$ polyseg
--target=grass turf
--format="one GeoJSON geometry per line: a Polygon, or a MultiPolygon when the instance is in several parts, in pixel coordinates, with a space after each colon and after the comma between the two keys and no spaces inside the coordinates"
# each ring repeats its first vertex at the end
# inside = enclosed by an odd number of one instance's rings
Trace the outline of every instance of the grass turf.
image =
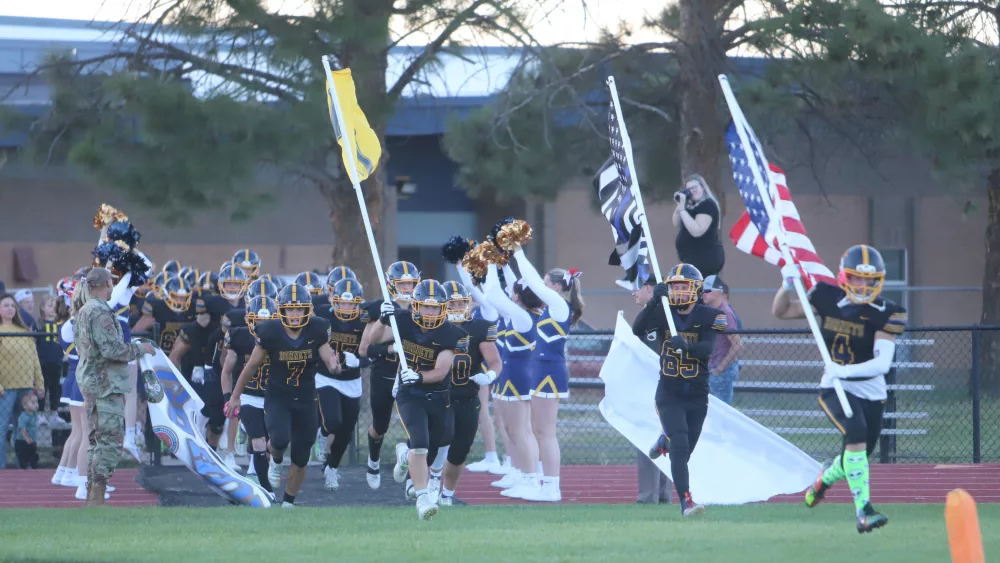
{"type": "MultiPolygon", "coordinates": [[[[595,506],[455,507],[443,510],[432,522],[418,522],[413,508],[338,508],[282,510],[155,508],[76,510],[29,509],[0,512],[4,539],[0,544],[0,561],[162,561],[171,563],[194,556],[199,562],[264,561],[344,561],[359,562],[464,560],[472,554],[479,563],[512,561],[512,548],[519,562],[592,561],[656,561],[664,559],[703,562],[841,561],[862,558],[883,563],[950,560],[943,505],[910,505],[881,506],[890,519],[890,525],[871,534],[859,535],[854,528],[851,506],[829,504],[810,511],[797,505],[754,505],[738,507],[710,507],[702,518],[682,521],[677,506],[595,506]]],[[[1000,528],[1000,505],[979,506],[981,530],[1000,528]]],[[[1000,555],[1000,534],[984,534],[986,557],[1000,555]]]]}

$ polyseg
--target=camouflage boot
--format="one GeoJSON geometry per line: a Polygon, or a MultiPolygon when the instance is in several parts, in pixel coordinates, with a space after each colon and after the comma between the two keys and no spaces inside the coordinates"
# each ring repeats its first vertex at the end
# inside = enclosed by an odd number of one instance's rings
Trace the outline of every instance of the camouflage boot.
{"type": "Polygon", "coordinates": [[[88,482],[88,498],[85,504],[85,507],[96,507],[105,505],[106,482],[96,483],[92,482],[88,482]]]}

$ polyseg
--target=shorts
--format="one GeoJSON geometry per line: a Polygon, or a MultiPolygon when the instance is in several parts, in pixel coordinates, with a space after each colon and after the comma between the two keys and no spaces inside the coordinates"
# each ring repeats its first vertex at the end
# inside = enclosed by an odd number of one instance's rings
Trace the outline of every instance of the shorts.
{"type": "Polygon", "coordinates": [[[264,409],[245,404],[242,404],[239,409],[239,418],[242,426],[247,435],[251,439],[262,438],[266,438],[267,434],[264,409]]]}
{"type": "Polygon", "coordinates": [[[61,402],[70,406],[82,407],[84,403],[84,399],[82,393],[79,388],[76,379],[75,370],[69,370],[67,375],[62,384],[62,393],[61,402]]]}
{"type": "Polygon", "coordinates": [[[304,468],[309,460],[309,453],[315,441],[319,424],[319,417],[316,397],[297,399],[269,390],[265,400],[264,416],[266,428],[273,451],[283,451],[290,446],[292,463],[304,468]]]}
{"type": "Polygon", "coordinates": [[[450,415],[450,399],[448,391],[422,392],[417,389],[403,389],[399,390],[396,400],[396,410],[408,440],[410,449],[431,449],[449,444],[452,436],[454,420],[450,415]]]}
{"type": "Polygon", "coordinates": [[[453,430],[453,434],[447,456],[447,461],[454,466],[460,466],[465,463],[475,439],[478,429],[479,415],[481,407],[479,396],[452,397],[450,407],[453,430]]]}
{"type": "Polygon", "coordinates": [[[533,386],[531,393],[533,397],[560,399],[566,399],[570,398],[569,383],[569,375],[567,363],[563,360],[540,360],[535,363],[533,386]]]}
{"type": "Polygon", "coordinates": [[[846,418],[834,389],[822,389],[818,400],[823,410],[834,425],[843,435],[844,445],[862,443],[866,443],[868,456],[872,454],[881,434],[885,401],[862,399],[848,392],[844,392],[855,416],[846,418]]]}
{"type": "Polygon", "coordinates": [[[496,398],[505,401],[525,401],[530,400],[533,389],[535,366],[535,362],[529,357],[514,357],[503,360],[502,383],[498,382],[499,387],[496,398]]]}

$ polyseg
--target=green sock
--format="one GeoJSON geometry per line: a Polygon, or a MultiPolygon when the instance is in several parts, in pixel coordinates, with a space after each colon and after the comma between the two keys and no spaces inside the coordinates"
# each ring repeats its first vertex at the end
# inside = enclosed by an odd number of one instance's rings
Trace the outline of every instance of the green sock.
{"type": "Polygon", "coordinates": [[[869,476],[869,466],[866,451],[857,452],[843,451],[844,471],[848,484],[852,493],[857,512],[860,516],[864,507],[870,500],[869,476]]]}
{"type": "Polygon", "coordinates": [[[822,477],[823,482],[827,485],[832,485],[846,477],[842,465],[842,456],[838,455],[833,461],[831,466],[824,470],[822,477]]]}

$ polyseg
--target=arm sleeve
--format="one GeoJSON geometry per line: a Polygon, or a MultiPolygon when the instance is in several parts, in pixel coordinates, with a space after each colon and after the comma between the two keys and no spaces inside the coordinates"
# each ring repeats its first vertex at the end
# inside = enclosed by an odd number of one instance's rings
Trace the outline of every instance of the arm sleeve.
{"type": "Polygon", "coordinates": [[[507,285],[506,292],[508,296],[512,296],[514,289],[514,284],[517,282],[518,278],[513,269],[508,265],[503,266],[504,279],[507,285]]]}
{"type": "Polygon", "coordinates": [[[557,322],[565,322],[569,317],[570,312],[568,303],[555,291],[546,286],[543,279],[525,255],[522,250],[518,250],[514,255],[524,280],[532,291],[548,306],[550,317],[557,322]]]}
{"type": "Polygon", "coordinates": [[[717,335],[720,332],[712,327],[707,330],[702,330],[700,334],[699,342],[689,347],[688,352],[689,355],[698,359],[706,361],[709,359],[714,348],[717,335]]]}
{"type": "Polygon", "coordinates": [[[895,352],[896,345],[894,341],[885,339],[876,339],[874,345],[874,358],[862,363],[843,366],[844,373],[846,379],[866,379],[883,375],[889,372],[895,352]]]}
{"type": "Polygon", "coordinates": [[[491,287],[487,296],[491,303],[499,312],[502,315],[511,322],[512,327],[516,332],[523,333],[531,330],[533,323],[530,315],[523,309],[515,303],[498,287],[491,287]]]}
{"type": "Polygon", "coordinates": [[[114,328],[118,322],[112,313],[108,312],[94,316],[88,319],[91,329],[89,333],[93,335],[94,343],[103,358],[127,363],[142,356],[142,349],[138,343],[125,343],[118,337],[114,328]]]}
{"type": "Polygon", "coordinates": [[[462,267],[461,262],[454,264],[462,282],[469,290],[473,298],[480,306],[483,319],[495,322],[498,318],[498,312],[488,301],[482,290],[474,284],[470,274],[462,267]]]}

